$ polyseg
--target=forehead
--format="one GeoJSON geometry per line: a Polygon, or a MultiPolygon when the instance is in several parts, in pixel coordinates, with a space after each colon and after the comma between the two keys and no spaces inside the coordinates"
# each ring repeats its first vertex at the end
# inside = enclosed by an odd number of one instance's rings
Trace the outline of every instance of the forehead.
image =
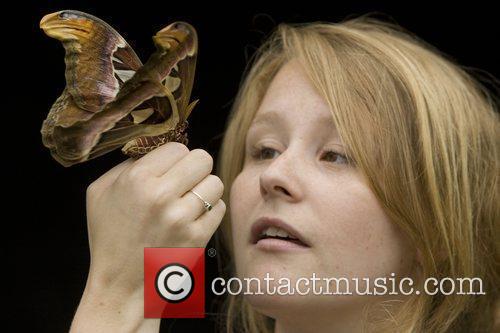
{"type": "Polygon", "coordinates": [[[330,129],[334,129],[333,118],[331,110],[324,98],[319,94],[310,81],[303,68],[297,62],[292,60],[286,64],[281,68],[273,79],[260,105],[252,122],[252,127],[259,127],[264,125],[279,126],[285,125],[289,128],[299,125],[305,127],[321,127],[330,129]]]}
{"type": "Polygon", "coordinates": [[[306,117],[300,118],[295,118],[291,116],[286,110],[276,110],[267,110],[257,114],[252,122],[252,127],[269,126],[279,125],[291,123],[301,123],[305,125],[308,123],[321,127],[330,128],[334,128],[333,118],[331,114],[318,113],[314,114],[316,110],[307,110],[311,114],[306,117]],[[307,122],[301,122],[305,118],[309,118],[307,122]]]}

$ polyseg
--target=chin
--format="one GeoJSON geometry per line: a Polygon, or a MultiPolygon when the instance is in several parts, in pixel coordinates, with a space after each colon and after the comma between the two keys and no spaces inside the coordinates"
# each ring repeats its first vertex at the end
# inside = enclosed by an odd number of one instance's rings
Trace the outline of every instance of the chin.
{"type": "Polygon", "coordinates": [[[346,310],[346,308],[357,307],[361,305],[366,301],[359,297],[315,295],[244,295],[245,300],[249,303],[254,310],[266,316],[273,318],[284,318],[297,319],[303,317],[317,317],[323,315],[329,316],[333,313],[339,313],[346,310]]]}
{"type": "Polygon", "coordinates": [[[304,310],[311,307],[315,308],[314,304],[315,300],[308,296],[294,295],[244,295],[245,300],[258,312],[269,317],[274,318],[288,316],[294,313],[298,314],[300,313],[304,313],[304,310]]]}
{"type": "Polygon", "coordinates": [[[256,278],[260,279],[263,286],[265,283],[264,279],[268,273],[269,277],[274,279],[276,285],[281,277],[289,279],[291,283],[295,283],[296,280],[302,277],[308,278],[312,276],[312,272],[315,272],[319,276],[324,274],[317,269],[317,268],[309,258],[302,258],[298,255],[290,256],[287,257],[273,254],[267,254],[257,253],[236,258],[236,275],[239,279],[250,278],[256,278]]]}

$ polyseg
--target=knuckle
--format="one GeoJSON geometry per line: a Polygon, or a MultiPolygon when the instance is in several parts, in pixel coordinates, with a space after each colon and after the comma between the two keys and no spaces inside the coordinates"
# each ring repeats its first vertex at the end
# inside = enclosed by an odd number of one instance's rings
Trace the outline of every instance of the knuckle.
{"type": "Polygon", "coordinates": [[[135,187],[136,192],[138,196],[138,200],[146,204],[150,204],[151,202],[155,202],[155,201],[158,196],[156,187],[152,184],[148,182],[144,182],[139,184],[135,187]]]}
{"type": "Polygon", "coordinates": [[[182,155],[185,155],[189,153],[189,148],[185,145],[179,142],[173,141],[166,143],[166,147],[167,145],[169,150],[170,149],[174,150],[178,152],[182,155]]]}
{"type": "Polygon", "coordinates": [[[170,203],[174,201],[178,196],[175,190],[174,186],[173,186],[169,184],[164,184],[158,191],[157,196],[158,200],[159,200],[163,202],[170,203]]]}
{"type": "Polygon", "coordinates": [[[185,215],[184,211],[176,205],[171,205],[166,208],[163,216],[166,222],[167,223],[175,228],[181,227],[179,226],[184,223],[185,215]]]}
{"type": "Polygon", "coordinates": [[[128,199],[126,200],[132,200],[143,203],[150,203],[154,201],[157,196],[157,185],[151,177],[150,179],[148,173],[140,167],[135,167],[118,177],[116,184],[113,187],[115,193],[118,194],[126,195],[128,199]]]}
{"type": "Polygon", "coordinates": [[[226,212],[226,209],[227,207],[225,202],[221,199],[219,199],[219,202],[224,212],[225,210],[226,212]]]}
{"type": "Polygon", "coordinates": [[[213,185],[215,189],[216,189],[219,196],[222,195],[222,194],[224,190],[224,185],[222,181],[218,176],[211,174],[207,177],[209,177],[209,181],[211,185],[213,185]]]}
{"type": "Polygon", "coordinates": [[[191,151],[192,153],[198,155],[196,156],[205,162],[210,166],[210,170],[212,169],[213,165],[213,157],[205,150],[197,148],[191,151]]]}
{"type": "Polygon", "coordinates": [[[219,199],[216,205],[217,205],[220,210],[220,214],[223,216],[225,215],[226,209],[227,209],[226,204],[222,199],[219,199]]]}
{"type": "Polygon", "coordinates": [[[148,172],[145,167],[144,167],[140,165],[136,165],[127,170],[126,175],[127,180],[134,181],[142,181],[146,178],[148,177],[148,172]]]}
{"type": "Polygon", "coordinates": [[[153,201],[153,208],[157,209],[158,210],[165,209],[166,206],[170,206],[174,201],[175,200],[175,196],[172,191],[164,189],[162,189],[160,193],[157,193],[153,201]]]}

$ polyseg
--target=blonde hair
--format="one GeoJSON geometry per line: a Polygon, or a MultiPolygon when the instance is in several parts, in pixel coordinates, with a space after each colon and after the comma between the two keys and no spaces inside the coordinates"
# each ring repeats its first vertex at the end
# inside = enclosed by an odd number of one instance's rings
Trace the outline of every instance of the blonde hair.
{"type": "MultiPolygon", "coordinates": [[[[230,114],[217,166],[218,175],[225,185],[224,201],[229,204],[229,191],[233,181],[243,168],[246,133],[271,81],[283,64],[292,59],[297,59],[306,71],[311,82],[331,108],[333,122],[352,159],[368,181],[369,185],[392,222],[399,226],[413,243],[419,254],[420,261],[418,287],[426,277],[480,277],[487,295],[411,295],[404,302],[397,313],[386,320],[375,321],[365,318],[367,331],[427,332],[484,331],[492,330],[499,283],[499,251],[497,222],[499,218],[498,173],[498,97],[487,89],[473,73],[398,25],[365,15],[336,23],[281,24],[259,49],[241,86],[230,114]]],[[[256,311],[241,296],[228,296],[225,305],[225,331],[230,332],[272,332],[274,321],[256,311]]],[[[229,276],[234,276],[234,268],[229,205],[216,238],[227,254],[219,269],[229,276]]]]}

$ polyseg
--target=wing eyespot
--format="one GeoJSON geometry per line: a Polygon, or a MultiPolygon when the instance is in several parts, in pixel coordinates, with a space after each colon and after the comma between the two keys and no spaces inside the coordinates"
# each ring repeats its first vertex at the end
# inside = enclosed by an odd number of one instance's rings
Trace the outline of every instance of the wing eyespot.
{"type": "Polygon", "coordinates": [[[81,18],[80,16],[76,14],[71,12],[64,11],[59,14],[59,18],[66,20],[69,19],[74,19],[81,18]]]}

